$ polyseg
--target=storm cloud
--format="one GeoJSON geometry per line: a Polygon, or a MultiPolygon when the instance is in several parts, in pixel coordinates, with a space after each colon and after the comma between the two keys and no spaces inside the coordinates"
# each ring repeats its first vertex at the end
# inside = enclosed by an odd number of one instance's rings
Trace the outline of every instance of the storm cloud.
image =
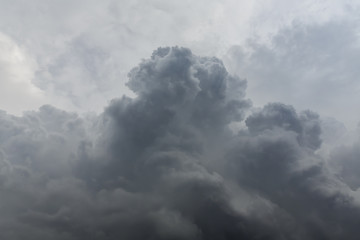
{"type": "Polygon", "coordinates": [[[321,122],[318,114],[311,111],[298,112],[291,106],[280,103],[270,103],[259,109],[252,109],[251,101],[245,98],[246,81],[228,73],[222,62],[214,57],[198,57],[187,48],[174,47],[156,49],[150,58],[144,60],[128,74],[128,87],[135,93],[136,98],[124,97],[112,100],[101,115],[79,115],[46,105],[35,111],[26,112],[23,117],[15,117],[4,112],[0,112],[0,238],[5,239],[57,239],[61,240],[86,239],[220,239],[356,239],[360,233],[357,224],[360,220],[360,196],[357,190],[360,182],[356,175],[358,148],[342,148],[327,159],[318,154],[321,144],[321,122]]]}

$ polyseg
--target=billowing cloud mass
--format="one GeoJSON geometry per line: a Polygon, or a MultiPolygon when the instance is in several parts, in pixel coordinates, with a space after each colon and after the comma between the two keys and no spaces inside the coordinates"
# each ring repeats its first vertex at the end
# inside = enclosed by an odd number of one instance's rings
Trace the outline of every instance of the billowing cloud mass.
{"type": "Polygon", "coordinates": [[[229,74],[220,60],[214,57],[197,57],[187,48],[158,48],[149,59],[145,59],[129,73],[128,87],[137,95],[133,98],[125,97],[113,100],[100,115],[89,114],[81,116],[46,105],[35,111],[26,112],[21,118],[0,112],[0,238],[9,240],[26,239],[55,239],[63,240],[96,239],[102,240],[123,239],[210,239],[219,240],[242,239],[358,239],[359,233],[360,210],[358,144],[351,147],[340,147],[327,159],[318,154],[322,141],[321,123],[318,114],[310,111],[297,112],[293,107],[280,103],[269,103],[260,109],[252,109],[250,100],[245,99],[246,81],[229,74]]]}

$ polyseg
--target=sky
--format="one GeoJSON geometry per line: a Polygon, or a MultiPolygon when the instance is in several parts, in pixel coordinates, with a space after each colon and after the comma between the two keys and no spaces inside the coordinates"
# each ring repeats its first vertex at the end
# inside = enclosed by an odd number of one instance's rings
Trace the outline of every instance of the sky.
{"type": "Polygon", "coordinates": [[[260,0],[256,1],[226,0],[171,1],[167,0],[127,1],[118,0],[10,1],[0,0],[0,171],[0,238],[12,240],[22,239],[97,240],[128,239],[212,239],[216,240],[247,239],[357,239],[360,233],[357,224],[360,220],[360,144],[359,137],[360,55],[360,2],[347,0],[303,0],[260,0]]]}
{"type": "Polygon", "coordinates": [[[21,115],[23,111],[36,109],[45,104],[50,104],[66,110],[83,112],[90,111],[101,112],[110,100],[124,94],[133,96],[126,86],[128,72],[142,59],[150,55],[155,48],[169,46],[189,47],[194,53],[205,56],[215,56],[225,61],[228,71],[248,80],[248,95],[256,106],[262,106],[268,102],[283,101],[303,110],[312,109],[327,117],[332,117],[344,123],[350,128],[355,128],[360,118],[358,111],[349,106],[358,101],[359,87],[357,79],[358,71],[356,63],[359,57],[359,4],[355,1],[236,1],[232,0],[220,1],[112,1],[36,1],[28,2],[16,1],[2,1],[0,21],[0,40],[3,54],[0,62],[2,79],[0,107],[11,114],[21,115]]]}

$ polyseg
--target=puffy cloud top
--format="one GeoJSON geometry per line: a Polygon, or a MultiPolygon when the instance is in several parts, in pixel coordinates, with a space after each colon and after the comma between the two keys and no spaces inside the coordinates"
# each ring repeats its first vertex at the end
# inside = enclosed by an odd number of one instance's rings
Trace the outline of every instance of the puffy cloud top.
{"type": "MultiPolygon", "coordinates": [[[[360,219],[358,184],[357,180],[343,178],[342,174],[351,172],[347,166],[337,171],[329,167],[328,160],[319,156],[316,151],[321,145],[321,129],[318,115],[310,111],[298,113],[290,106],[279,103],[271,103],[249,115],[244,122],[246,112],[251,106],[250,101],[244,99],[246,82],[229,74],[220,59],[196,56],[187,48],[158,48],[149,59],[144,60],[130,72],[128,86],[137,96],[133,98],[125,97],[113,100],[100,116],[80,116],[46,105],[35,111],[26,113],[23,117],[15,117],[2,112],[0,116],[0,235],[2,239],[57,239],[61,240],[88,239],[212,239],[216,240],[249,239],[357,239],[359,232],[357,225],[360,219]],[[230,128],[231,124],[243,122],[246,126],[236,133],[230,128]]],[[[344,149],[336,158],[347,156],[348,161],[356,167],[356,150],[344,149]]]]}

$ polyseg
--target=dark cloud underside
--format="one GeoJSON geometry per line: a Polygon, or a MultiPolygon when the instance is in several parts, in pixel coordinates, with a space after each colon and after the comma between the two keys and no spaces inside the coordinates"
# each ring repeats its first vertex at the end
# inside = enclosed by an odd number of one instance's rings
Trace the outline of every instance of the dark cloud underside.
{"type": "Polygon", "coordinates": [[[0,116],[0,237],[7,240],[24,239],[57,239],[61,240],[90,239],[180,239],[212,239],[216,240],[251,239],[357,239],[359,232],[357,224],[360,220],[358,188],[359,182],[353,169],[357,168],[357,147],[346,149],[331,157],[347,159],[341,169],[335,173],[328,167],[328,160],[320,157],[316,151],[321,147],[321,128],[318,114],[310,111],[297,113],[293,107],[279,103],[271,103],[251,114],[245,119],[246,113],[251,107],[250,101],[245,99],[246,82],[228,74],[222,62],[216,58],[194,56],[188,48],[158,48],[149,59],[144,60],[129,73],[128,87],[137,94],[136,98],[125,97],[113,100],[100,116],[90,115],[83,117],[44,105],[39,111],[29,112],[22,117],[15,117],[2,112],[0,116]],[[245,122],[245,127],[238,132],[231,130],[231,124],[245,122]]]}

